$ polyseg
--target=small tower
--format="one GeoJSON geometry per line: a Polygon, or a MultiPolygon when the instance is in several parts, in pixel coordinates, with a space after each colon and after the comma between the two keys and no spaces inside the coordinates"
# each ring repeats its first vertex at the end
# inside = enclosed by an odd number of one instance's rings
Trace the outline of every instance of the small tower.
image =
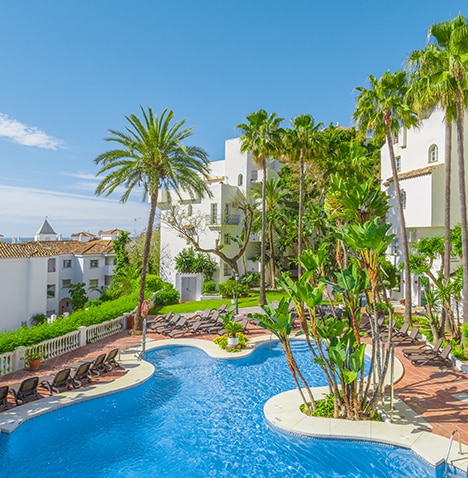
{"type": "Polygon", "coordinates": [[[34,237],[34,241],[56,241],[57,239],[57,235],[55,231],[53,229],[48,222],[46,217],[42,225],[38,231],[36,233],[34,237]]]}

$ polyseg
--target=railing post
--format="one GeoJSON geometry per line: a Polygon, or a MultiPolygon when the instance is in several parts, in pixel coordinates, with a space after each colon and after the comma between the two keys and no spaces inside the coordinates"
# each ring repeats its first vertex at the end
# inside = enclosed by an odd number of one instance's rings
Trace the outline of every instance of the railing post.
{"type": "Polygon", "coordinates": [[[24,368],[25,368],[25,360],[24,358],[26,347],[22,346],[15,348],[15,352],[13,362],[13,368],[14,368],[13,372],[15,372],[24,368]]]}
{"type": "Polygon", "coordinates": [[[126,330],[128,327],[128,316],[131,314],[127,313],[124,313],[123,316],[123,330],[126,330]]]}
{"type": "Polygon", "coordinates": [[[81,347],[87,345],[87,341],[86,336],[87,327],[85,326],[81,326],[78,328],[79,332],[79,346],[81,347]]]}

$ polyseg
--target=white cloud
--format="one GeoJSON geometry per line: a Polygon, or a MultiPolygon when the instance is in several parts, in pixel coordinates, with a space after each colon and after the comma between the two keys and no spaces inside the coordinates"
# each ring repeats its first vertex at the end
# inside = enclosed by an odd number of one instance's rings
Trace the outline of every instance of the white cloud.
{"type": "Polygon", "coordinates": [[[122,204],[117,201],[105,198],[26,188],[13,187],[0,184],[0,204],[4,205],[0,210],[0,234],[8,237],[13,236],[32,237],[39,228],[46,216],[51,225],[57,233],[67,237],[73,232],[88,231],[96,234],[100,230],[118,228],[134,233],[141,232],[146,226],[146,220],[149,210],[149,205],[142,202],[129,202],[122,204]]]}
{"type": "Polygon", "coordinates": [[[0,137],[5,137],[18,144],[54,150],[58,149],[63,143],[61,140],[48,135],[36,127],[29,126],[9,117],[9,116],[0,112],[0,137]]]}

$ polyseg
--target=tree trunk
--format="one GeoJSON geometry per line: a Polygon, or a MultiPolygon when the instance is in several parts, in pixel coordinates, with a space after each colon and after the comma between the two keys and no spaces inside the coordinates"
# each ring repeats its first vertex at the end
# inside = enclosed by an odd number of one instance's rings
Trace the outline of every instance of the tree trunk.
{"type": "Polygon", "coordinates": [[[261,253],[260,276],[260,290],[259,305],[266,305],[265,275],[265,253],[266,231],[266,184],[267,176],[266,159],[261,157],[261,162],[263,174],[262,187],[262,212],[261,235],[261,253]]]}
{"type": "Polygon", "coordinates": [[[457,94],[457,149],[459,173],[460,220],[461,226],[462,255],[463,277],[463,296],[462,300],[463,318],[463,322],[468,322],[468,248],[467,225],[467,206],[466,201],[465,178],[464,151],[464,134],[463,127],[464,113],[461,95],[457,94]]]}
{"type": "MultiPolygon", "coordinates": [[[[450,281],[451,244],[450,243],[451,217],[451,159],[452,127],[452,122],[448,120],[446,111],[445,128],[445,172],[444,211],[444,253],[443,284],[446,288],[450,281]]],[[[438,335],[443,337],[445,328],[445,323],[451,312],[450,296],[445,302],[439,332],[438,330],[438,335]]]]}
{"type": "Polygon", "coordinates": [[[400,225],[401,244],[404,266],[404,277],[405,285],[404,289],[405,299],[405,312],[404,319],[405,323],[411,324],[411,308],[412,302],[411,279],[411,274],[409,262],[409,252],[405,219],[397,170],[393,146],[392,132],[390,126],[390,119],[384,114],[385,127],[386,131],[386,137],[389,150],[391,167],[395,188],[395,192],[400,225]]]}
{"type": "Polygon", "coordinates": [[[146,283],[146,278],[149,260],[151,242],[156,211],[158,199],[158,190],[151,195],[151,202],[150,211],[148,219],[142,263],[139,297],[137,312],[135,316],[134,331],[141,331],[143,320],[141,313],[141,305],[144,300],[145,287],[146,283]]]}
{"type": "Polygon", "coordinates": [[[270,277],[271,287],[275,288],[276,283],[275,282],[276,273],[275,275],[275,257],[273,233],[273,222],[269,220],[269,232],[270,254],[270,277]]]}
{"type": "Polygon", "coordinates": [[[297,256],[298,264],[298,278],[300,278],[302,274],[302,268],[300,260],[300,257],[302,253],[302,233],[303,211],[303,194],[304,172],[304,150],[305,149],[301,148],[300,155],[300,161],[299,184],[299,200],[298,223],[298,258],[297,256]]]}

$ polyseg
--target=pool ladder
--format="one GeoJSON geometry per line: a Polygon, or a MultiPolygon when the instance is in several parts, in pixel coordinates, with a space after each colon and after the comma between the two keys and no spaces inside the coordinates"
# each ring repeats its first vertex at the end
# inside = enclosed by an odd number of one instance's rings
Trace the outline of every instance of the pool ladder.
{"type": "Polygon", "coordinates": [[[462,448],[461,435],[459,430],[456,430],[452,431],[447,451],[445,458],[445,470],[443,476],[444,478],[447,477],[455,477],[459,475],[454,474],[448,470],[448,460],[452,446],[455,435],[458,435],[459,450],[457,454],[462,455],[462,448]]]}

